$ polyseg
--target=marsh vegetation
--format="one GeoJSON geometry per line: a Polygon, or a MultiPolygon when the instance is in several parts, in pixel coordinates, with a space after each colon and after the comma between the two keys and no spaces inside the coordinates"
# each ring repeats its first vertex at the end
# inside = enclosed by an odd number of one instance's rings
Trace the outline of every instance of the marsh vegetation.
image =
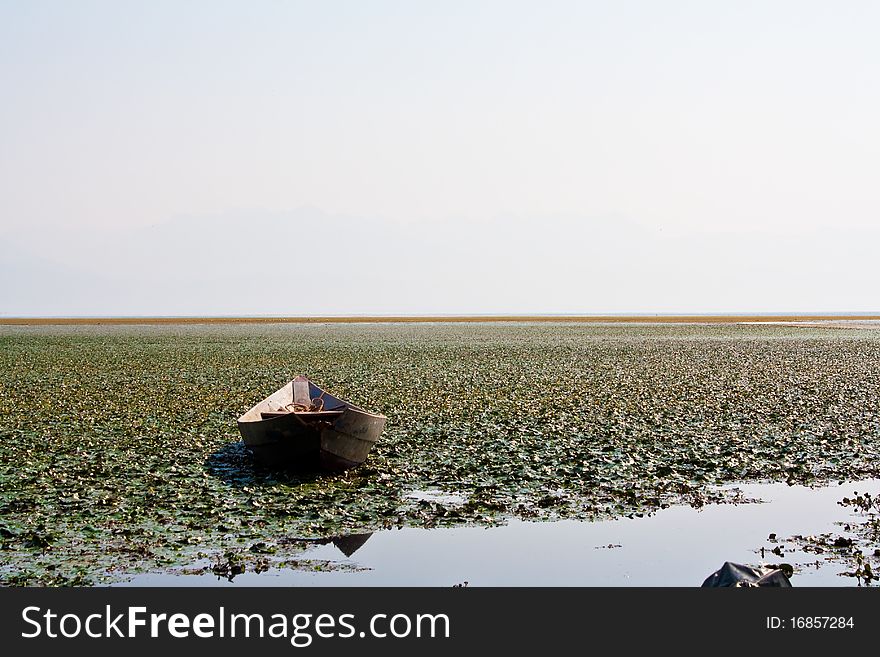
{"type": "Polygon", "coordinates": [[[108,582],[134,572],[162,572],[206,559],[243,568],[296,558],[297,541],[395,527],[430,527],[504,523],[506,519],[592,519],[647,515],[669,505],[723,501],[728,494],[714,484],[749,481],[816,483],[877,477],[880,436],[880,331],[754,325],[492,323],[3,326],[0,330],[0,579],[5,584],[82,584],[108,582]],[[336,476],[296,475],[259,469],[241,446],[235,420],[242,412],[298,374],[305,374],[335,394],[388,416],[388,426],[364,466],[336,476]],[[413,495],[418,491],[440,491],[436,496],[413,495]]]}

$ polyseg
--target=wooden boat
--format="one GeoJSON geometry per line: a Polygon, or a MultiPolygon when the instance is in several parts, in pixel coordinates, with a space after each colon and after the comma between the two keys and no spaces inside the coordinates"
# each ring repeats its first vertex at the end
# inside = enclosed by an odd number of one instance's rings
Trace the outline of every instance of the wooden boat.
{"type": "Polygon", "coordinates": [[[294,380],[251,408],[238,419],[238,426],[244,442],[260,462],[273,467],[289,467],[299,469],[336,471],[351,468],[363,463],[385,426],[386,416],[368,412],[323,390],[304,376],[298,376],[294,380]]]}

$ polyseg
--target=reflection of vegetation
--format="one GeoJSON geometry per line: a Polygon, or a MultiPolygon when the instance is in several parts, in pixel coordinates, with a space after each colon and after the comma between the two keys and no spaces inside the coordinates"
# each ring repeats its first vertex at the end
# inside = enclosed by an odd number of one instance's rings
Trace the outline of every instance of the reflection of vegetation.
{"type": "Polygon", "coordinates": [[[839,503],[843,506],[851,507],[856,511],[866,517],[863,521],[849,526],[850,530],[855,533],[862,547],[855,545],[851,554],[853,569],[845,574],[856,578],[861,583],[869,585],[880,578],[878,564],[880,564],[880,497],[866,493],[860,494],[856,492],[854,498],[845,498],[839,503]]]}
{"type": "Polygon", "coordinates": [[[703,504],[733,498],[709,485],[734,481],[768,479],[805,483],[876,476],[880,445],[880,335],[873,331],[828,331],[767,326],[500,324],[300,325],[1,327],[0,335],[0,582],[64,584],[105,581],[133,571],[171,571],[205,558],[231,573],[236,564],[226,554],[248,555],[247,564],[271,554],[272,564],[294,559],[301,547],[288,537],[320,538],[388,527],[496,523],[509,516],[544,519],[644,515],[674,503],[703,504]],[[389,426],[364,466],[339,475],[309,476],[259,470],[238,443],[235,417],[300,372],[342,397],[389,415],[389,426]],[[460,501],[413,499],[412,491],[434,489],[455,492],[460,501]]]}
{"type": "Polygon", "coordinates": [[[809,536],[795,536],[790,539],[804,552],[823,556],[826,560],[843,564],[848,568],[842,575],[855,578],[859,585],[870,585],[880,579],[880,496],[855,492],[852,498],[845,497],[837,504],[850,508],[860,516],[858,520],[839,523],[844,533],[836,535],[831,533],[809,536]]]}
{"type": "Polygon", "coordinates": [[[869,515],[870,520],[863,526],[868,530],[868,534],[871,539],[876,542],[880,539],[880,523],[878,523],[878,515],[880,515],[880,497],[873,496],[869,493],[860,494],[856,491],[853,498],[843,498],[839,505],[852,507],[858,512],[869,515]]]}

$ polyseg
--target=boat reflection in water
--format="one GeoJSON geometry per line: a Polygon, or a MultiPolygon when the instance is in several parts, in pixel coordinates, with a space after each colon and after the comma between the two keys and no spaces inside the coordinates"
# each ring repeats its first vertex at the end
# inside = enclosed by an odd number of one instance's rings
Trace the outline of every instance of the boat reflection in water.
{"type": "Polygon", "coordinates": [[[305,542],[316,545],[325,545],[332,544],[343,553],[346,557],[350,557],[359,549],[363,546],[373,533],[366,533],[354,534],[318,539],[306,539],[305,542]]]}

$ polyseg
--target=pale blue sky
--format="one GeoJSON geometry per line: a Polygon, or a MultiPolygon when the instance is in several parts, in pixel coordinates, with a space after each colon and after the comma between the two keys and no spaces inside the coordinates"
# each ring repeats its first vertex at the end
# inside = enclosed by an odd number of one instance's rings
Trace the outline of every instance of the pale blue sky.
{"type": "Polygon", "coordinates": [[[78,1],[0,0],[0,315],[340,314],[879,311],[876,254],[880,232],[880,81],[880,3],[781,1],[454,2],[78,1]],[[328,288],[326,294],[296,288],[299,267],[328,288]]]}

